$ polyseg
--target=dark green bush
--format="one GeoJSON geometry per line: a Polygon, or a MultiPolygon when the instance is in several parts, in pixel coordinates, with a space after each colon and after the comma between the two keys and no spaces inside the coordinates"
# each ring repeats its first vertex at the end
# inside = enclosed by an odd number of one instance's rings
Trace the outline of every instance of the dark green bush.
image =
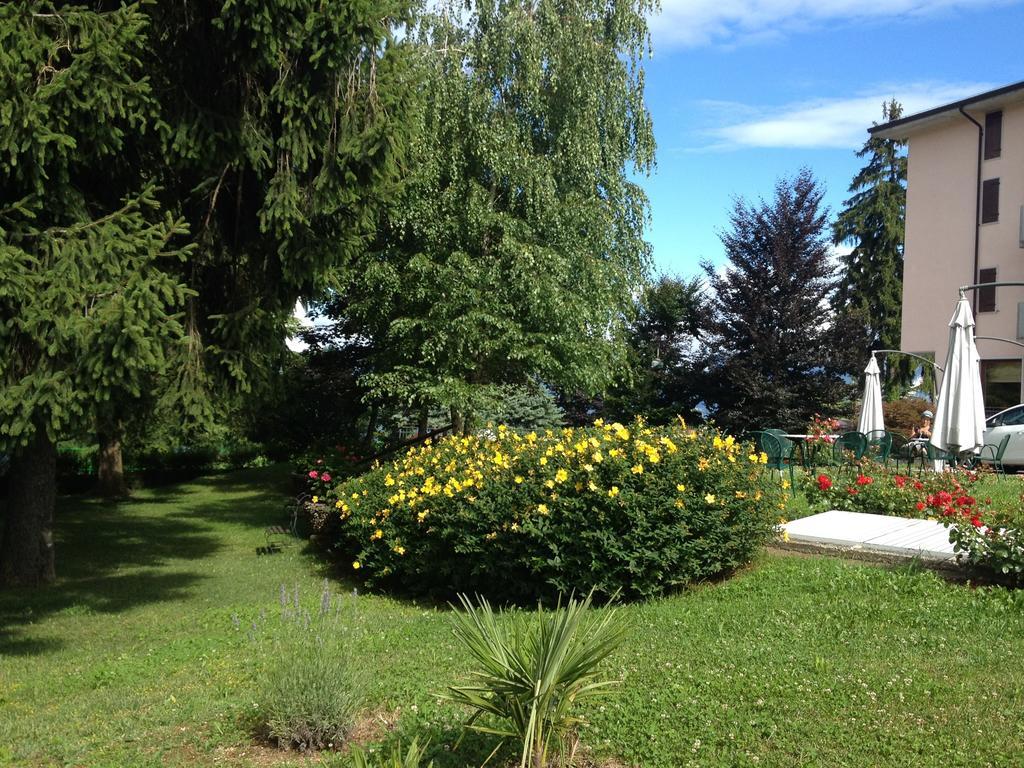
{"type": "Polygon", "coordinates": [[[712,578],[745,564],[772,535],[783,499],[778,478],[764,471],[760,454],[713,429],[676,426],[653,429],[639,422],[628,427],[616,424],[523,435],[499,427],[495,437],[450,438],[409,452],[401,459],[334,487],[326,496],[335,512],[321,525],[321,537],[335,540],[346,564],[370,584],[447,595],[462,591],[522,602],[573,590],[607,596],[619,591],[629,598],[647,598],[681,585],[712,578]]]}

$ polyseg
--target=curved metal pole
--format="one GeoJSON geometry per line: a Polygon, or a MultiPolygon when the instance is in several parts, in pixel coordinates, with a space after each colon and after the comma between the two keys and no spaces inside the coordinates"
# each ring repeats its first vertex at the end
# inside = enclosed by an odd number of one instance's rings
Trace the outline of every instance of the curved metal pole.
{"type": "Polygon", "coordinates": [[[963,286],[959,288],[960,297],[963,298],[966,291],[971,290],[975,290],[987,287],[1024,287],[1024,282],[1009,281],[1007,282],[999,282],[981,283],[963,286]]]}
{"type": "Polygon", "coordinates": [[[876,353],[899,354],[914,358],[931,365],[944,374],[944,368],[935,363],[935,362],[917,354],[890,349],[881,349],[877,350],[872,350],[871,354],[873,357],[876,353]]]}
{"type": "Polygon", "coordinates": [[[1020,347],[1024,347],[1024,343],[1017,341],[1000,337],[978,336],[976,334],[975,339],[998,341],[1013,344],[1020,347]]]}

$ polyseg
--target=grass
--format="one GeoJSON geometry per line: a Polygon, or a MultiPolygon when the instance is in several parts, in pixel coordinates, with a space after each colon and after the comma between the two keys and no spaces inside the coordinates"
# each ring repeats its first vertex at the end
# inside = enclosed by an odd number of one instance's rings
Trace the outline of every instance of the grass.
{"type": "MultiPolygon", "coordinates": [[[[728,581],[698,587],[684,594],[625,608],[630,635],[607,667],[623,684],[587,712],[591,722],[582,739],[597,752],[637,766],[1011,766],[1024,764],[1024,592],[956,586],[914,569],[892,570],[822,558],[766,556],[728,581]]],[[[306,765],[307,759],[252,746],[251,730],[257,680],[268,661],[246,636],[249,623],[276,610],[280,584],[296,587],[315,605],[326,572],[296,544],[277,556],[256,557],[264,526],[281,518],[283,479],[278,471],[258,469],[140,493],[131,501],[111,506],[85,498],[62,498],[58,510],[58,585],[45,591],[0,593],[0,765],[101,767],[306,765]]],[[[357,598],[356,620],[375,709],[396,721],[405,742],[414,731],[431,738],[430,752],[441,768],[478,764],[488,745],[464,742],[458,753],[447,751],[465,714],[436,696],[465,671],[469,658],[455,643],[446,609],[366,595],[357,598]]],[[[354,585],[332,579],[338,591],[349,593],[354,585]]]]}

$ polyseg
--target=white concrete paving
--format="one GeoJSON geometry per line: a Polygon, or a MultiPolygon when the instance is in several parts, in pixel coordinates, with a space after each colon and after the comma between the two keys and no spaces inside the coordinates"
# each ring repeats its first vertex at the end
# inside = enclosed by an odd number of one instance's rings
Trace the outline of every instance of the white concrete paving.
{"type": "Polygon", "coordinates": [[[931,563],[949,565],[955,564],[955,554],[946,529],[941,522],[903,518],[873,514],[833,510],[784,523],[783,527],[790,544],[816,546],[855,553],[873,554],[910,559],[917,559],[931,563]]]}

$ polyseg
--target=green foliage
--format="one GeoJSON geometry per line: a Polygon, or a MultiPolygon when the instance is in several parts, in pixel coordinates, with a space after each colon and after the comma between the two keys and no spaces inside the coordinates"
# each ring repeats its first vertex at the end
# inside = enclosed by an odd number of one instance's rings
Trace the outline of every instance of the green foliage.
{"type": "MultiPolygon", "coordinates": [[[[852,252],[842,255],[843,272],[838,288],[835,305],[839,312],[850,318],[861,332],[848,337],[847,343],[855,347],[856,359],[866,361],[872,349],[900,349],[900,335],[907,170],[906,141],[871,136],[856,156],[868,159],[867,165],[856,174],[849,188],[851,195],[833,225],[834,244],[848,243],[853,246],[852,252]]],[[[900,357],[894,365],[880,356],[884,379],[891,394],[899,392],[912,376],[915,365],[900,357]]],[[[893,100],[883,104],[883,123],[899,119],[904,111],[899,103],[893,100]]]]}
{"type": "Polygon", "coordinates": [[[985,510],[981,509],[966,509],[957,514],[945,515],[942,520],[948,529],[958,560],[966,563],[999,582],[1017,586],[1024,586],[1024,506],[1018,498],[1015,503],[1002,508],[985,510]]]}
{"type": "Polygon", "coordinates": [[[345,564],[372,585],[448,595],[460,591],[524,601],[592,588],[605,597],[621,592],[629,598],[649,598],[679,586],[722,575],[748,562],[773,533],[781,501],[778,482],[763,471],[749,447],[708,428],[690,429],[680,424],[655,429],[638,422],[629,428],[614,423],[524,436],[499,426],[495,437],[450,438],[417,449],[365,475],[337,485],[328,499],[333,512],[321,531],[324,539],[337,542],[345,564]]]}
{"type": "Polygon", "coordinates": [[[688,419],[703,398],[703,360],[697,347],[706,318],[707,302],[700,279],[685,280],[665,274],[644,288],[636,304],[636,315],[629,324],[627,339],[629,350],[629,370],[624,382],[612,389],[605,402],[608,413],[620,418],[629,418],[632,414],[643,413],[655,424],[664,424],[674,420],[677,414],[686,414],[688,419]]]}
{"type": "Polygon", "coordinates": [[[352,768],[433,768],[433,761],[424,764],[424,757],[426,750],[426,745],[420,746],[417,739],[413,738],[403,751],[401,743],[397,743],[384,755],[375,758],[370,756],[367,752],[357,745],[353,745],[348,765],[352,768]]]}
{"type": "Polygon", "coordinates": [[[564,415],[553,393],[542,384],[532,382],[522,385],[504,385],[498,388],[496,402],[478,416],[480,422],[499,424],[521,431],[540,431],[559,428],[564,424],[564,415]]]}
{"type": "Polygon", "coordinates": [[[347,631],[351,606],[342,604],[332,597],[329,586],[325,581],[319,607],[312,612],[301,604],[297,586],[293,595],[281,586],[280,626],[270,628],[271,637],[263,643],[268,666],[262,673],[257,708],[262,730],[281,747],[306,750],[340,749],[356,721],[356,717],[365,704],[369,671],[360,662],[354,640],[347,631]]]}
{"type": "Polygon", "coordinates": [[[723,273],[707,262],[703,265],[713,293],[709,364],[706,399],[717,422],[733,429],[795,428],[808,422],[813,414],[833,411],[850,390],[841,375],[849,369],[847,337],[849,329],[828,308],[835,286],[826,233],[827,211],[821,209],[823,190],[806,168],[794,178],[778,181],[773,201],[753,205],[738,199],[731,215],[731,229],[721,235],[729,263],[723,273]]]}
{"type": "Polygon", "coordinates": [[[408,185],[363,261],[349,273],[331,313],[374,341],[370,371],[361,379],[375,397],[413,406],[438,405],[467,414],[480,413],[498,396],[496,385],[524,383],[535,377],[549,384],[597,389],[608,382],[620,358],[622,321],[644,276],[650,254],[642,232],[647,215],[647,198],[628,173],[647,171],[653,160],[653,134],[644,102],[640,59],[649,43],[645,15],[653,5],[647,0],[607,3],[596,0],[481,0],[465,8],[458,2],[444,2],[423,17],[414,35],[417,73],[429,96],[418,109],[408,185]]]}
{"type": "Polygon", "coordinates": [[[520,767],[545,768],[554,749],[563,758],[574,730],[584,723],[576,711],[589,700],[604,693],[613,682],[603,679],[598,666],[619,647],[627,631],[620,615],[611,608],[595,614],[591,609],[592,594],[580,601],[571,596],[564,608],[560,602],[552,612],[496,614],[484,598],[475,606],[463,595],[459,596],[464,612],[456,612],[453,619],[455,635],[465,646],[478,667],[471,672],[469,682],[450,688],[450,699],[473,710],[466,727],[521,743],[520,767]],[[492,718],[501,722],[491,725],[492,718]]]}

